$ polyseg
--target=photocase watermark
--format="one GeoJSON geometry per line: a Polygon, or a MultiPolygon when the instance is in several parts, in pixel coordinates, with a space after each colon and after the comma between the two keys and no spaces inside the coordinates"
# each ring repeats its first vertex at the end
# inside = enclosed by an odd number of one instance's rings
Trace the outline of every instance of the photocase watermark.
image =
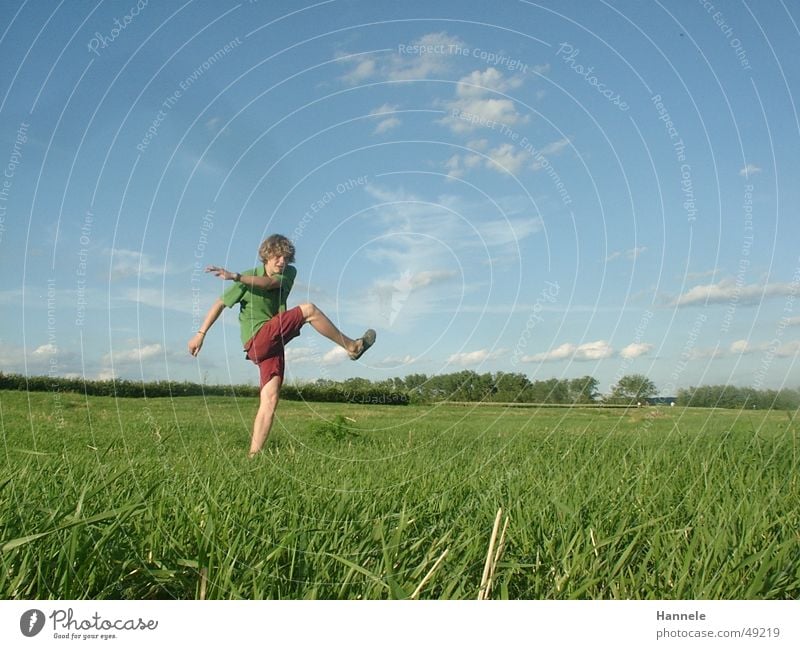
{"type": "Polygon", "coordinates": [[[88,209],[80,230],[79,242],[80,246],[78,253],[78,264],[76,270],[76,312],[75,325],[81,328],[84,324],[86,308],[88,305],[86,293],[86,279],[88,267],[89,252],[88,248],[91,242],[91,235],[94,222],[94,214],[88,209]]]}
{"type": "Polygon", "coordinates": [[[357,188],[366,186],[370,180],[366,174],[337,183],[335,187],[327,190],[320,196],[311,202],[300,221],[294,229],[290,238],[295,243],[301,239],[307,227],[321,212],[339,196],[341,196],[357,188]]]}
{"type": "Polygon", "coordinates": [[[409,56],[429,56],[433,55],[448,56],[457,56],[473,58],[493,67],[501,67],[510,72],[518,72],[527,73],[528,65],[517,59],[492,51],[479,48],[470,48],[458,43],[448,42],[444,43],[414,43],[410,44],[402,43],[398,45],[398,54],[409,56]]]}
{"type": "Polygon", "coordinates": [[[55,278],[49,278],[47,282],[46,303],[47,343],[40,349],[42,353],[46,354],[48,359],[48,377],[54,380],[52,393],[53,403],[52,417],[58,430],[63,429],[66,425],[64,410],[58,385],[55,380],[59,375],[59,366],[56,330],[57,294],[55,278]]]}
{"type": "Polygon", "coordinates": [[[53,639],[70,640],[108,640],[121,638],[125,632],[142,632],[155,631],[158,627],[160,621],[141,617],[121,618],[108,618],[96,612],[88,618],[77,617],[73,609],[54,609],[47,617],[41,610],[32,609],[23,613],[20,619],[20,631],[27,637],[32,637],[42,631],[48,617],[52,623],[53,639]]]}
{"type": "Polygon", "coordinates": [[[110,46],[133,21],[148,4],[148,0],[138,0],[137,4],[133,6],[123,18],[121,22],[118,18],[114,18],[114,26],[106,36],[96,31],[93,37],[89,41],[88,46],[88,50],[92,52],[97,56],[101,55],[99,49],[104,49],[110,46]]]}
{"type": "Polygon", "coordinates": [[[227,43],[195,69],[192,73],[181,81],[178,86],[167,98],[162,101],[161,106],[142,139],[135,147],[143,154],[157,134],[160,127],[169,113],[178,103],[188,89],[213,66],[242,43],[239,36],[227,43]]]}
{"type": "Polygon", "coordinates": [[[658,113],[658,119],[663,122],[672,146],[676,159],[680,166],[680,183],[682,194],[682,207],[686,213],[688,222],[696,222],[697,211],[692,176],[692,169],[686,158],[686,146],[660,94],[654,94],[651,98],[651,102],[658,113]]]}
{"type": "Polygon", "coordinates": [[[708,0],[698,0],[699,3],[710,16],[726,39],[730,48],[734,50],[736,56],[743,70],[752,71],[747,52],[739,38],[735,36],[733,28],[727,21],[723,13],[717,10],[714,4],[708,0]]]}
{"type": "Polygon", "coordinates": [[[727,333],[730,329],[745,282],[746,273],[750,266],[750,253],[754,242],[753,225],[753,197],[754,185],[746,184],[744,190],[742,208],[744,216],[744,233],[733,293],[728,303],[721,328],[721,333],[727,333]]]}
{"type": "Polygon", "coordinates": [[[20,618],[20,632],[26,637],[33,637],[39,634],[45,625],[45,615],[40,609],[30,609],[22,614],[20,618]]]}
{"type": "Polygon", "coordinates": [[[21,122],[17,130],[15,139],[12,150],[7,163],[3,171],[2,184],[0,184],[0,243],[2,243],[4,233],[6,229],[7,205],[13,184],[13,180],[19,165],[21,164],[23,156],[23,147],[28,138],[27,134],[30,124],[25,122],[21,122]]]}
{"type": "Polygon", "coordinates": [[[546,285],[539,294],[532,307],[523,329],[513,351],[511,358],[511,365],[516,367],[522,359],[531,337],[538,324],[545,321],[541,314],[546,305],[555,303],[560,292],[560,287],[558,282],[545,281],[546,285]]]}
{"type": "Polygon", "coordinates": [[[594,66],[585,67],[576,61],[581,50],[568,42],[560,42],[556,55],[561,57],[562,61],[568,64],[571,70],[582,78],[600,94],[621,111],[626,112],[630,108],[626,101],[624,101],[619,93],[609,87],[594,74],[594,66]]]}
{"type": "Polygon", "coordinates": [[[194,260],[191,278],[192,310],[192,328],[196,331],[201,324],[200,283],[204,273],[202,260],[205,255],[210,233],[213,229],[216,209],[208,208],[201,222],[197,244],[194,251],[194,260]]]}

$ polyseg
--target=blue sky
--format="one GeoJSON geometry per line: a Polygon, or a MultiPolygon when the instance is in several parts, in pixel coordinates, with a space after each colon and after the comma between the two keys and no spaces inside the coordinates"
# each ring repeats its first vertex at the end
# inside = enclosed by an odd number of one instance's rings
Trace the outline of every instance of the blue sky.
{"type": "Polygon", "coordinates": [[[197,270],[210,263],[241,271],[255,266],[259,242],[278,231],[296,241],[298,280],[289,303],[315,302],[350,336],[375,327],[379,343],[355,365],[309,328],[288,347],[289,379],[388,377],[462,370],[523,372],[536,379],[594,375],[605,392],[622,374],[647,373],[664,395],[701,382],[797,388],[800,345],[799,153],[800,9],[787,3],[699,2],[326,2],[6,3],[0,23],[0,181],[1,371],[34,374],[255,383],[258,370],[241,353],[235,311],[226,311],[195,360],[185,347],[223,283],[197,270]]]}

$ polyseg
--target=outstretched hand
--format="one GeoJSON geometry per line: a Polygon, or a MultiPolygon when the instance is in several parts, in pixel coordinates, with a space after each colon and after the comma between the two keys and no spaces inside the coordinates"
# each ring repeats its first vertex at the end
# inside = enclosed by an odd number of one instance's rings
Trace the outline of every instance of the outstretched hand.
{"type": "Polygon", "coordinates": [[[196,335],[191,338],[188,344],[188,348],[191,355],[196,357],[200,351],[202,347],[204,340],[204,335],[198,332],[196,335]]]}
{"type": "Polygon", "coordinates": [[[222,267],[210,265],[206,267],[205,272],[213,273],[216,276],[221,278],[225,280],[233,280],[237,274],[229,271],[222,267]]]}

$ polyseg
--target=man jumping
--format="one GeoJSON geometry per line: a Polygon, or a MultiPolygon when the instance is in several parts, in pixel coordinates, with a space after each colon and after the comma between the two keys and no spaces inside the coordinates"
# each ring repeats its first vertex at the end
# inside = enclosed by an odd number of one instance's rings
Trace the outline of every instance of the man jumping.
{"type": "Polygon", "coordinates": [[[286,300],[294,282],[297,272],[294,266],[295,248],[291,241],[282,235],[274,234],[267,238],[259,247],[259,257],[264,264],[240,274],[215,266],[208,266],[206,270],[225,280],[234,280],[233,284],[210,308],[201,327],[188,343],[189,352],[194,356],[198,354],[208,331],[225,308],[240,304],[239,319],[242,343],[248,359],[258,365],[260,373],[260,405],[255,418],[249,454],[251,458],[261,450],[269,435],[284,376],[285,364],[284,345],[298,336],[303,325],[308,323],[318,332],[346,350],[352,360],[358,360],[375,342],[376,332],[369,328],[360,339],[351,339],[344,335],[316,305],[306,302],[287,311],[286,300]]]}

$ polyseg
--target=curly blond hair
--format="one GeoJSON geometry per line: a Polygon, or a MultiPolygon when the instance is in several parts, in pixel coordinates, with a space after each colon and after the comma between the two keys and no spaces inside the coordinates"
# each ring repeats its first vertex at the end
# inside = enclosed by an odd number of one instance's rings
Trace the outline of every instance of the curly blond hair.
{"type": "Polygon", "coordinates": [[[266,239],[261,245],[259,249],[259,257],[264,264],[270,257],[279,256],[284,256],[287,263],[293,263],[295,260],[295,248],[293,243],[285,236],[278,234],[273,234],[266,239]]]}

